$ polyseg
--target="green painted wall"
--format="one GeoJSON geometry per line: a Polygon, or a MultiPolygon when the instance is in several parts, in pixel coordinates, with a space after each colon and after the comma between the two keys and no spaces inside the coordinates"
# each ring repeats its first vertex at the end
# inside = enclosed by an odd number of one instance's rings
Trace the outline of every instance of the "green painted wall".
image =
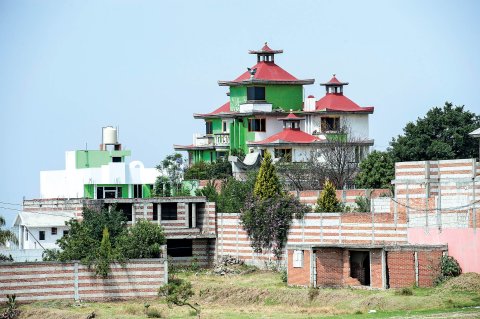
{"type": "Polygon", "coordinates": [[[141,198],[151,198],[152,196],[152,190],[148,184],[144,184],[143,186],[142,184],[142,195],[143,197],[141,198]]]}
{"type": "Polygon", "coordinates": [[[121,187],[122,189],[122,198],[129,198],[128,194],[129,190],[129,185],[127,184],[95,184],[97,185],[89,184],[85,184],[84,187],[84,197],[87,198],[93,199],[95,195],[94,195],[96,191],[95,186],[98,187],[121,187]]]}
{"type": "Polygon", "coordinates": [[[248,153],[248,149],[246,143],[248,141],[253,141],[255,136],[255,132],[248,132],[248,117],[244,117],[241,122],[240,119],[235,119],[233,123],[231,124],[230,129],[230,149],[242,149],[245,153],[248,153]]]}
{"type": "MultiPolygon", "coordinates": [[[[266,101],[271,104],[273,108],[281,108],[286,111],[293,110],[301,110],[303,103],[303,85],[267,85],[265,88],[266,101]]],[[[230,111],[239,111],[240,105],[246,103],[247,99],[247,91],[246,86],[237,86],[233,87],[230,87],[230,111]]]]}
{"type": "Polygon", "coordinates": [[[94,197],[94,185],[92,184],[85,184],[84,187],[84,196],[82,197],[93,199],[94,197]]]}
{"type": "Polygon", "coordinates": [[[291,109],[295,111],[297,110],[301,110],[303,105],[303,87],[300,85],[296,86],[290,85],[271,85],[266,87],[266,99],[268,103],[271,103],[273,108],[281,108],[286,111],[288,111],[291,109]]]}
{"type": "Polygon", "coordinates": [[[244,104],[247,100],[247,90],[245,86],[233,86],[231,87],[230,88],[230,110],[233,111],[239,111],[239,108],[240,104],[244,104]]]}
{"type": "Polygon", "coordinates": [[[193,158],[193,163],[197,163],[202,161],[208,163],[212,161],[216,161],[217,158],[215,150],[196,150],[192,151],[193,158]]]}
{"type": "Polygon", "coordinates": [[[121,157],[123,163],[126,156],[130,156],[132,152],[128,150],[118,151],[112,151],[90,150],[80,150],[75,152],[76,166],[77,169],[86,168],[98,168],[111,162],[111,157],[121,157]]]}

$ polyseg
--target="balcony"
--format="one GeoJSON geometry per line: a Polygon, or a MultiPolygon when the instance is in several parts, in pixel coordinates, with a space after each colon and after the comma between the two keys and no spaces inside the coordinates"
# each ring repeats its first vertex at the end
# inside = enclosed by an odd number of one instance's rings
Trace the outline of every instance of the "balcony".
{"type": "Polygon", "coordinates": [[[214,138],[215,144],[215,146],[224,147],[229,147],[230,143],[230,138],[229,133],[216,133],[218,134],[214,134],[215,140],[214,138]]]}
{"type": "Polygon", "coordinates": [[[200,134],[196,133],[198,134],[194,134],[193,143],[194,146],[201,147],[222,147],[226,148],[229,147],[230,143],[230,138],[229,133],[218,133],[210,135],[210,134],[204,135],[206,134],[200,134]]]}

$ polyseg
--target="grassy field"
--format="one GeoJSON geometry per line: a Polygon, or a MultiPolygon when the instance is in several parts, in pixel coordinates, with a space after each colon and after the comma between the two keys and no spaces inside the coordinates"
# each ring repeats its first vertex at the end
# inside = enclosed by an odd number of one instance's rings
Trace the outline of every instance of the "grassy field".
{"type": "MultiPolygon", "coordinates": [[[[411,288],[402,293],[398,290],[330,289],[312,289],[287,287],[282,282],[278,273],[266,271],[256,271],[250,274],[221,276],[203,272],[199,273],[187,272],[179,274],[180,277],[191,281],[196,293],[193,302],[198,303],[201,309],[201,318],[359,318],[480,318],[480,308],[473,308],[480,305],[480,275],[476,274],[456,278],[458,282],[448,283],[439,287],[428,289],[411,288]]],[[[194,318],[195,314],[187,307],[179,307],[169,308],[162,299],[151,299],[120,302],[100,303],[84,303],[78,304],[63,302],[40,302],[21,306],[21,318],[39,318],[60,319],[74,318],[85,319],[89,313],[95,312],[95,318],[108,318],[129,319],[146,318],[144,303],[150,304],[149,310],[152,314],[156,312],[161,318],[194,318]]]]}

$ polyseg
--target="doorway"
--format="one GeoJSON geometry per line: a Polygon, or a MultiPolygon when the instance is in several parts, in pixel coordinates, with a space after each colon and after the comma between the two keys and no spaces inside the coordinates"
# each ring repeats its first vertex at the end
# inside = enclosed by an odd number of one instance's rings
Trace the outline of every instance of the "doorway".
{"type": "Polygon", "coordinates": [[[370,280],[371,276],[370,271],[370,251],[349,251],[350,259],[350,277],[358,279],[361,285],[370,286],[370,280]]]}

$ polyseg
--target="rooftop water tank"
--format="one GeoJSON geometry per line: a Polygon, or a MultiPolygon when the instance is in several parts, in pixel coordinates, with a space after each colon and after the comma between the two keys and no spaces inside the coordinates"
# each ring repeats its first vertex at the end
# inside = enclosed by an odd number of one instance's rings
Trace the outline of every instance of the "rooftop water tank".
{"type": "Polygon", "coordinates": [[[102,141],[104,145],[112,145],[118,144],[117,135],[117,129],[111,126],[107,126],[109,127],[103,127],[103,133],[102,131],[103,140],[104,141],[102,141]]]}

